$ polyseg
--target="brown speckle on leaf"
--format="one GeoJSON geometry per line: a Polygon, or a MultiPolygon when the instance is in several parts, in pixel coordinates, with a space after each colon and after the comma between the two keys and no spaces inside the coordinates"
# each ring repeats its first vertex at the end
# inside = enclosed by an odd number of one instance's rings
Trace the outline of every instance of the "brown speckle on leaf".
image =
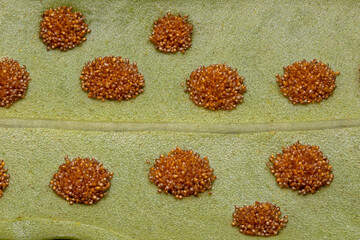
{"type": "Polygon", "coordinates": [[[294,104],[307,104],[321,101],[328,98],[333,92],[336,87],[335,81],[337,76],[341,73],[332,71],[326,64],[321,62],[315,59],[310,62],[308,62],[305,60],[294,63],[284,68],[284,73],[282,76],[276,75],[277,80],[276,80],[280,88],[280,91],[294,104]]]}
{"type": "Polygon", "coordinates": [[[175,198],[180,199],[193,195],[195,196],[212,188],[212,184],[217,177],[213,174],[214,170],[210,166],[207,157],[201,159],[200,155],[190,150],[183,150],[178,147],[166,155],[162,155],[156,160],[154,165],[150,169],[149,177],[150,181],[157,185],[159,189],[159,193],[162,192],[169,193],[175,196],[175,198]]]}
{"type": "Polygon", "coordinates": [[[123,100],[127,100],[132,98],[136,98],[136,96],[144,91],[145,83],[143,75],[139,73],[136,63],[130,63],[128,59],[122,59],[122,57],[107,56],[97,58],[93,61],[85,64],[80,77],[82,84],[82,89],[88,93],[88,97],[103,100],[107,99],[120,101],[123,100]]]}
{"type": "Polygon", "coordinates": [[[221,109],[228,110],[234,109],[237,105],[243,101],[243,93],[246,92],[246,87],[244,84],[244,78],[237,73],[237,69],[234,69],[224,64],[217,64],[206,67],[202,66],[193,71],[190,76],[186,81],[187,87],[186,92],[189,92],[190,98],[195,104],[211,110],[217,110],[221,109]]]}
{"type": "Polygon", "coordinates": [[[320,151],[318,146],[303,145],[298,142],[283,149],[282,153],[270,156],[270,163],[268,163],[271,173],[275,176],[276,180],[280,187],[286,188],[290,188],[297,191],[302,194],[315,193],[319,188],[330,184],[333,179],[332,169],[326,156],[320,151]]]}
{"type": "Polygon", "coordinates": [[[17,61],[12,59],[6,58],[2,58],[0,62],[0,107],[9,107],[15,102],[21,98],[24,98],[26,94],[29,82],[31,80],[25,66],[21,67],[17,61]]]}
{"type": "Polygon", "coordinates": [[[63,6],[53,9],[46,10],[43,14],[41,23],[40,36],[48,47],[47,48],[48,50],[58,48],[64,51],[71,49],[75,47],[86,40],[86,34],[90,32],[86,23],[85,25],[85,18],[82,13],[76,12],[72,12],[72,7],[63,6]]]}
{"type": "Polygon", "coordinates": [[[154,43],[156,48],[161,51],[167,53],[181,51],[179,52],[183,52],[190,48],[192,39],[191,38],[193,27],[187,20],[187,16],[175,16],[168,12],[166,15],[159,19],[154,22],[153,31],[151,36],[149,37],[150,41],[154,43]]]}
{"type": "Polygon", "coordinates": [[[0,160],[0,197],[2,196],[5,189],[9,184],[9,179],[10,175],[8,174],[7,173],[8,169],[5,166],[5,162],[2,160],[0,160]]]}
{"type": "Polygon", "coordinates": [[[64,164],[60,165],[57,173],[55,173],[49,185],[58,195],[66,200],[71,204],[76,203],[81,203],[87,205],[91,205],[101,200],[107,194],[106,192],[110,187],[110,181],[114,174],[104,168],[103,164],[94,159],[77,157],[71,161],[66,155],[64,164]]]}
{"type": "Polygon", "coordinates": [[[233,219],[232,226],[238,227],[240,232],[247,235],[267,237],[277,235],[282,228],[285,227],[288,221],[286,214],[282,219],[281,216],[280,208],[273,204],[267,202],[263,203],[257,201],[252,205],[246,205],[242,207],[235,206],[235,211],[233,215],[233,219]]]}

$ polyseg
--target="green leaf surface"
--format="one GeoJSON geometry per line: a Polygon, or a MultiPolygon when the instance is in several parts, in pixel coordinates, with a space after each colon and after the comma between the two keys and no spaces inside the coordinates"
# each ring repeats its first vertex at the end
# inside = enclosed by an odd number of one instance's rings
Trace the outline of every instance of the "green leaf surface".
{"type": "Polygon", "coordinates": [[[32,79],[26,98],[16,102],[10,109],[0,108],[0,159],[4,159],[11,175],[10,184],[0,199],[0,239],[41,239],[64,238],[89,239],[258,239],[240,234],[231,224],[234,205],[251,204],[255,201],[269,201],[281,207],[281,211],[289,216],[289,223],[275,239],[360,239],[360,209],[360,103],[359,86],[360,48],[360,2],[348,0],[262,1],[245,0],[209,1],[74,1],[1,0],[0,5],[0,55],[18,60],[22,65],[26,65],[32,79]],[[149,166],[146,162],[168,152],[177,146],[191,149],[208,158],[217,176],[211,196],[206,193],[179,201],[170,195],[158,194],[156,186],[147,180],[149,166]],[[332,184],[313,195],[302,196],[288,189],[280,189],[266,165],[269,156],[298,140],[304,144],[319,145],[333,167],[335,176],[332,184]],[[118,102],[108,101],[103,102],[91,99],[81,90],[79,76],[84,63],[97,57],[107,55],[121,56],[136,62],[145,79],[145,91],[134,100],[118,102]],[[108,196],[93,206],[70,205],[54,193],[47,185],[66,155],[98,158],[114,175],[108,196]],[[231,111],[210,111],[194,105],[181,85],[196,67],[216,63],[226,63],[235,68],[244,76],[247,89],[243,103],[231,111]],[[337,80],[337,88],[330,98],[318,104],[295,106],[280,94],[274,75],[283,73],[282,67],[304,58],[308,60],[316,58],[329,64],[332,69],[341,73],[337,80]],[[42,11],[61,5],[72,6],[86,16],[91,32],[84,43],[69,52],[48,51],[38,36],[42,11]],[[154,21],[168,11],[188,15],[194,26],[193,45],[185,54],[164,54],[157,51],[148,39],[154,21]]]}
{"type": "Polygon", "coordinates": [[[289,223],[278,235],[277,239],[355,239],[359,237],[359,196],[360,182],[359,171],[360,145],[359,128],[298,132],[276,132],[237,134],[175,133],[159,132],[103,132],[39,129],[19,129],[3,129],[0,133],[1,157],[5,159],[11,175],[11,182],[1,199],[0,210],[3,216],[0,222],[0,236],[10,236],[16,239],[37,239],[41,237],[53,237],[61,234],[86,239],[108,239],[110,234],[113,238],[127,239],[237,239],[246,238],[231,226],[234,205],[252,204],[255,200],[272,202],[281,207],[281,211],[289,216],[289,223]],[[146,163],[171,150],[176,146],[189,148],[208,157],[217,177],[210,197],[207,193],[177,201],[173,196],[157,193],[157,187],[149,182],[147,176],[150,166],[146,163]],[[298,140],[307,144],[318,144],[329,159],[334,171],[334,179],[331,185],[322,189],[314,195],[303,196],[288,189],[280,189],[266,165],[269,155],[280,151],[282,146],[291,144],[298,140]],[[92,156],[103,162],[108,169],[115,173],[108,196],[93,206],[72,205],[56,195],[48,186],[50,180],[67,153],[70,157],[83,156],[92,156]]]}

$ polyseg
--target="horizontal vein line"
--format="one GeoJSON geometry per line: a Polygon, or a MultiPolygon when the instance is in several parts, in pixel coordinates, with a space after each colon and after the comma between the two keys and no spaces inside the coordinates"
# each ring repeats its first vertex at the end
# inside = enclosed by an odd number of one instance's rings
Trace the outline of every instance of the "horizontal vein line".
{"type": "Polygon", "coordinates": [[[0,119],[0,127],[5,128],[44,128],[68,130],[93,131],[135,132],[153,131],[172,132],[183,132],[206,133],[234,134],[245,133],[271,132],[274,131],[303,131],[327,129],[356,127],[360,127],[360,119],[354,119],[315,121],[284,123],[257,123],[235,124],[215,123],[217,124],[191,123],[135,123],[113,122],[78,121],[48,120],[25,119],[8,118],[4,119],[0,119]]]}
{"type": "MultiPolygon", "coordinates": [[[[20,222],[31,221],[29,222],[43,221],[52,223],[56,223],[60,222],[61,223],[65,223],[70,224],[75,226],[79,226],[79,225],[85,228],[86,227],[90,226],[97,229],[100,229],[105,232],[113,234],[113,235],[118,237],[122,237],[124,236],[113,230],[107,229],[93,225],[83,223],[79,223],[74,221],[66,220],[55,219],[45,218],[36,218],[38,217],[33,218],[29,217],[25,217],[25,218],[18,219],[4,220],[0,221],[0,224],[6,224],[12,222],[20,222]]],[[[133,238],[126,236],[129,239],[133,239],[133,238]]],[[[59,237],[57,236],[52,236],[55,237],[59,237]]]]}

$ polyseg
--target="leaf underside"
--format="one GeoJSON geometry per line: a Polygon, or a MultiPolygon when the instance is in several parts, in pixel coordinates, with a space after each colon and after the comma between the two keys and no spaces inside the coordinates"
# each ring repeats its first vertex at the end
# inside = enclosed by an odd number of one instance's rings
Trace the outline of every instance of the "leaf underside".
{"type": "Polygon", "coordinates": [[[32,79],[25,99],[18,101],[9,109],[0,108],[0,159],[4,159],[11,175],[10,184],[0,199],[0,239],[46,239],[57,238],[104,239],[255,239],[241,234],[231,224],[234,205],[242,206],[258,201],[268,201],[280,206],[282,213],[288,215],[289,222],[276,239],[360,239],[359,224],[360,160],[360,106],[358,72],[360,64],[360,2],[356,1],[231,1],[153,1],[45,1],[5,0],[0,3],[0,30],[1,34],[0,55],[18,60],[21,65],[26,65],[32,79]],[[177,146],[194,150],[204,157],[208,157],[217,177],[210,196],[206,193],[179,201],[169,195],[157,193],[157,189],[147,178],[149,167],[147,163],[177,146]],[[333,167],[334,179],[331,185],[312,195],[302,196],[291,190],[279,188],[266,165],[269,156],[298,140],[304,144],[319,145],[333,167]],[[81,90],[79,76],[84,63],[97,57],[108,55],[122,56],[137,64],[146,81],[145,91],[133,100],[120,102],[112,101],[103,102],[91,99],[81,90]],[[47,185],[66,155],[96,158],[115,174],[108,195],[94,206],[70,205],[54,193],[47,185]],[[226,63],[235,68],[243,76],[248,90],[242,103],[233,111],[210,111],[194,105],[181,85],[196,67],[216,63],[226,63]],[[282,67],[303,59],[311,60],[315,58],[327,63],[335,71],[340,71],[335,92],[329,99],[317,104],[296,107],[280,93],[274,76],[283,72],[282,67]],[[91,32],[84,43],[69,52],[48,51],[38,36],[41,15],[44,10],[61,5],[72,6],[86,16],[91,32]],[[187,15],[194,26],[193,45],[185,54],[165,54],[157,51],[148,39],[154,20],[168,12],[187,15]]]}

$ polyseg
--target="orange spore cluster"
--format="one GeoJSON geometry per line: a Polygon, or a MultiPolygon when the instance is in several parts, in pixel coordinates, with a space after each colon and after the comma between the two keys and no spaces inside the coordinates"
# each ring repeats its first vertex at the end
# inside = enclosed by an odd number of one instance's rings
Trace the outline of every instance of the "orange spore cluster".
{"type": "Polygon", "coordinates": [[[276,80],[280,88],[280,91],[294,104],[307,104],[321,101],[328,98],[333,92],[336,87],[335,81],[337,76],[341,73],[332,71],[326,64],[321,62],[315,59],[310,62],[303,60],[292,64],[284,68],[284,76],[276,75],[277,80],[276,80]]]}
{"type": "Polygon", "coordinates": [[[176,16],[171,14],[172,13],[167,13],[166,15],[159,19],[154,22],[153,31],[151,36],[149,37],[150,41],[154,43],[156,48],[161,51],[167,53],[181,51],[179,52],[183,52],[190,48],[192,39],[191,38],[193,27],[187,20],[189,18],[186,16],[179,16],[181,15],[176,16]]]}
{"type": "Polygon", "coordinates": [[[235,211],[233,214],[233,219],[232,226],[238,227],[240,232],[247,235],[256,236],[260,236],[265,237],[277,235],[282,228],[285,227],[288,220],[286,214],[282,219],[281,216],[280,208],[273,204],[267,202],[263,203],[257,201],[252,205],[246,205],[242,207],[235,206],[235,211]]]}
{"type": "Polygon", "coordinates": [[[66,163],[61,165],[57,173],[55,173],[49,185],[59,196],[67,200],[70,204],[77,203],[81,203],[87,205],[91,205],[101,200],[107,194],[106,192],[110,187],[110,181],[113,177],[113,173],[104,168],[103,164],[94,159],[77,157],[71,161],[66,155],[65,159],[66,163]]]}
{"type": "Polygon", "coordinates": [[[2,58],[0,62],[0,107],[9,107],[15,102],[21,98],[24,98],[26,94],[29,82],[31,80],[25,66],[20,66],[18,62],[15,60],[7,58],[2,58]]]}
{"type": "Polygon", "coordinates": [[[5,166],[5,162],[2,160],[0,160],[0,197],[2,196],[5,189],[9,184],[9,179],[10,175],[8,174],[7,173],[8,169],[5,166]]]}
{"type": "Polygon", "coordinates": [[[145,86],[145,81],[143,75],[139,73],[136,63],[131,64],[128,59],[122,59],[122,57],[107,56],[96,58],[94,61],[86,63],[81,73],[80,77],[82,84],[82,89],[88,93],[88,97],[103,100],[107,99],[120,101],[135,98],[138,94],[142,93],[145,86]]]}
{"type": "Polygon", "coordinates": [[[233,69],[225,64],[215,64],[207,67],[201,66],[194,70],[186,81],[187,88],[186,91],[190,93],[190,98],[195,104],[211,110],[218,110],[222,109],[226,110],[230,110],[236,107],[236,105],[243,101],[243,93],[246,92],[246,87],[244,84],[244,78],[237,73],[237,69],[233,69]]]}
{"type": "Polygon", "coordinates": [[[318,146],[303,145],[298,142],[288,147],[282,149],[282,153],[270,156],[271,165],[268,162],[272,175],[273,173],[279,186],[283,188],[290,188],[297,191],[301,194],[315,193],[319,188],[330,184],[333,179],[332,169],[326,156],[320,151],[318,146]]]}
{"type": "Polygon", "coordinates": [[[170,193],[178,199],[192,195],[197,196],[201,193],[212,188],[212,184],[217,177],[213,174],[214,170],[210,166],[207,157],[201,158],[200,155],[190,150],[183,150],[178,147],[166,155],[162,155],[156,160],[154,165],[150,168],[150,172],[148,176],[151,182],[152,182],[158,186],[160,192],[170,193]]]}
{"type": "Polygon", "coordinates": [[[41,23],[40,36],[48,47],[47,48],[48,50],[58,48],[64,51],[71,49],[75,47],[86,40],[86,34],[90,32],[90,30],[85,22],[85,18],[82,13],[76,12],[72,12],[72,7],[61,6],[57,8],[53,9],[46,10],[43,14],[41,23]]]}

